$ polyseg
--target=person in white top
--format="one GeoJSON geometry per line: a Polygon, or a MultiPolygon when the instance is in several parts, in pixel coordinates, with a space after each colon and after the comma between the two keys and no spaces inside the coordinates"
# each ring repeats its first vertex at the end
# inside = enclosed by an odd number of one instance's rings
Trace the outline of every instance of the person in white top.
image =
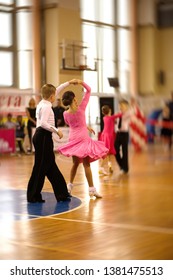
{"type": "Polygon", "coordinates": [[[7,120],[4,125],[5,128],[10,129],[16,129],[16,125],[15,122],[12,121],[12,115],[13,114],[9,113],[7,115],[7,120]]]}
{"type": "Polygon", "coordinates": [[[115,157],[118,164],[122,173],[128,173],[129,169],[128,157],[128,153],[129,133],[129,127],[131,120],[131,118],[133,114],[133,110],[130,109],[128,100],[123,99],[119,101],[120,112],[121,110],[122,114],[122,117],[119,118],[118,130],[117,131],[115,142],[115,150],[116,152],[115,157]]]}
{"type": "Polygon", "coordinates": [[[57,201],[62,201],[69,200],[70,196],[68,192],[66,182],[55,161],[55,157],[53,147],[52,131],[58,134],[59,138],[63,137],[62,131],[55,127],[55,120],[54,113],[52,109],[52,104],[55,100],[57,94],[66,87],[74,83],[74,79],[70,81],[60,85],[57,89],[51,84],[44,84],[41,90],[42,99],[37,106],[36,111],[36,131],[33,137],[33,143],[35,150],[35,157],[34,164],[27,188],[27,201],[30,203],[34,203],[38,202],[42,203],[46,201],[42,197],[41,193],[44,183],[46,175],[51,184],[57,201]]]}

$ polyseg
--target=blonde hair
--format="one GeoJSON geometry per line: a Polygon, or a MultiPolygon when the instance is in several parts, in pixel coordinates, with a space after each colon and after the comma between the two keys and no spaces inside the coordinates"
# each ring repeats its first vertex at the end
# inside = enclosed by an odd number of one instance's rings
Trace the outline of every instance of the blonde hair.
{"type": "Polygon", "coordinates": [[[128,106],[129,104],[129,102],[125,99],[120,99],[119,102],[119,104],[124,104],[128,106]]]}
{"type": "Polygon", "coordinates": [[[31,106],[35,107],[36,106],[36,102],[34,98],[31,98],[29,101],[29,107],[33,107],[31,106]]]}
{"type": "Polygon", "coordinates": [[[46,84],[42,86],[41,91],[42,98],[47,99],[53,94],[55,94],[56,90],[56,88],[51,84],[46,84]]]}

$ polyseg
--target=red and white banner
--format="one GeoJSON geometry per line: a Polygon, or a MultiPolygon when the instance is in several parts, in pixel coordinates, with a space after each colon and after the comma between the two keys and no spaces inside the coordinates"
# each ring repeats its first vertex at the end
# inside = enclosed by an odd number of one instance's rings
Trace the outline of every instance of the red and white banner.
{"type": "Polygon", "coordinates": [[[14,153],[15,151],[15,130],[13,129],[0,129],[0,153],[14,153]]]}
{"type": "Polygon", "coordinates": [[[142,111],[136,106],[134,113],[131,120],[130,127],[130,132],[131,142],[134,147],[134,148],[136,151],[140,151],[146,148],[147,138],[146,121],[145,117],[142,111]]]}
{"type": "Polygon", "coordinates": [[[20,115],[18,114],[26,116],[26,107],[28,107],[29,100],[33,97],[35,98],[36,97],[31,94],[23,94],[25,95],[18,94],[20,95],[14,94],[9,95],[7,94],[0,94],[0,113],[4,116],[5,116],[9,113],[11,113],[13,116],[20,115]]]}

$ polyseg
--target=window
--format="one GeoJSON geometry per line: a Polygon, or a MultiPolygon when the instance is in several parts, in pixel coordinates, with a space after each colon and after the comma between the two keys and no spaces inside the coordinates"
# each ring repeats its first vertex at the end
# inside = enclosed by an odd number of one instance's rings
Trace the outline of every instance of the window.
{"type": "Polygon", "coordinates": [[[0,26],[4,28],[0,28],[0,60],[3,67],[0,71],[0,87],[13,87],[23,89],[33,88],[32,69],[33,52],[32,31],[32,14],[31,7],[34,0],[6,0],[4,1],[0,0],[1,7],[0,18],[0,26]]]}
{"type": "Polygon", "coordinates": [[[97,61],[97,74],[84,71],[84,78],[89,81],[94,92],[107,94],[114,93],[115,89],[109,86],[107,77],[118,77],[120,86],[119,90],[121,94],[129,93],[129,76],[131,63],[130,58],[130,24],[131,20],[129,11],[130,11],[131,0],[81,0],[81,16],[83,23],[82,27],[83,33],[83,40],[89,45],[91,50],[90,55],[94,57],[97,61]]]}
{"type": "Polygon", "coordinates": [[[13,74],[12,76],[13,70],[13,62],[12,43],[12,18],[12,14],[9,12],[0,12],[0,27],[1,25],[0,32],[0,60],[1,64],[0,75],[0,86],[12,86],[13,82],[13,74]]]}
{"type": "Polygon", "coordinates": [[[89,80],[92,88],[92,92],[96,92],[113,93],[114,89],[110,87],[108,81],[107,77],[114,77],[116,68],[115,65],[116,58],[115,43],[115,29],[114,25],[115,21],[115,13],[114,0],[102,0],[98,1],[90,0],[81,0],[81,16],[83,20],[83,26],[82,24],[83,34],[83,41],[87,43],[91,54],[87,54],[87,57],[93,57],[97,62],[97,73],[92,72],[84,71],[84,79],[89,80]],[[87,9],[89,5],[90,9],[87,9]]]}
{"type": "MultiPolygon", "coordinates": [[[[87,116],[87,122],[93,125],[100,114],[98,105],[99,101],[99,96],[107,96],[115,93],[115,89],[109,85],[108,76],[113,78],[118,77],[120,86],[118,91],[122,94],[126,94],[129,93],[130,84],[129,83],[131,61],[130,60],[130,21],[131,21],[129,12],[131,3],[131,0],[81,0],[81,15],[82,21],[83,41],[89,45],[90,53],[87,54],[88,57],[94,57],[97,61],[97,72],[84,71],[84,80],[90,84],[93,94],[98,96],[91,96],[92,102],[92,106],[90,103],[86,112],[87,116]],[[92,107],[94,105],[94,112],[92,107]]],[[[115,100],[115,102],[115,108],[117,105],[115,100]]]]}
{"type": "Polygon", "coordinates": [[[4,4],[8,5],[13,4],[13,0],[1,0],[0,3],[3,4],[4,4]]]}
{"type": "Polygon", "coordinates": [[[81,18],[85,20],[89,20],[95,22],[100,22],[108,24],[114,24],[115,22],[114,2],[116,1],[112,0],[81,0],[81,18]]]}
{"type": "Polygon", "coordinates": [[[118,49],[119,67],[119,74],[120,92],[123,93],[129,93],[130,83],[130,69],[131,65],[130,56],[130,31],[122,28],[119,28],[118,33],[118,49]]]}
{"type": "Polygon", "coordinates": [[[130,20],[131,22],[130,16],[130,12],[129,12],[130,10],[131,0],[117,0],[117,24],[121,26],[130,26],[130,20]]]}
{"type": "Polygon", "coordinates": [[[3,47],[10,47],[12,44],[12,28],[11,30],[12,24],[12,17],[11,13],[6,13],[0,12],[0,27],[1,25],[0,32],[0,46],[3,47]]]}
{"type": "Polygon", "coordinates": [[[12,86],[13,82],[12,73],[13,60],[13,56],[12,52],[10,52],[0,51],[0,59],[1,63],[0,72],[0,86],[12,86]]]}
{"type": "Polygon", "coordinates": [[[27,11],[22,11],[17,14],[17,31],[18,29],[17,37],[17,41],[18,51],[17,55],[19,70],[19,88],[21,89],[25,89],[32,88],[32,72],[33,74],[32,67],[33,63],[32,62],[33,45],[32,26],[32,13],[27,11]]]}

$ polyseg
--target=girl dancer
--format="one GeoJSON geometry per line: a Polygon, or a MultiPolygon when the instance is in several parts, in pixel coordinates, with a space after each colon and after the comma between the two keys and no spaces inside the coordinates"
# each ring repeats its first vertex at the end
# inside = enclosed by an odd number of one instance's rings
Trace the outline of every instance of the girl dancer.
{"type": "Polygon", "coordinates": [[[93,181],[92,174],[90,166],[90,162],[103,158],[107,155],[108,151],[103,142],[94,140],[90,138],[88,134],[88,130],[92,131],[87,127],[85,117],[85,110],[87,105],[89,101],[91,89],[86,83],[80,80],[74,80],[73,84],[82,85],[86,90],[84,94],[83,98],[79,106],[77,100],[73,91],[66,91],[62,97],[62,101],[64,106],[69,106],[68,110],[64,112],[64,119],[66,123],[70,128],[69,135],[69,142],[63,146],[59,147],[58,151],[62,154],[69,157],[72,156],[73,160],[73,165],[71,169],[70,178],[70,182],[67,186],[70,193],[73,187],[73,182],[79,165],[82,161],[84,167],[85,173],[86,178],[89,186],[89,193],[90,197],[94,196],[97,198],[103,197],[99,194],[94,186],[93,181]]]}
{"type": "MultiPolygon", "coordinates": [[[[115,123],[115,119],[121,117],[122,113],[118,113],[113,115],[111,115],[111,110],[109,106],[108,105],[104,105],[101,109],[104,116],[103,119],[104,124],[104,128],[101,134],[100,139],[100,140],[104,142],[105,146],[109,149],[108,156],[108,167],[109,173],[113,173],[113,171],[111,161],[111,155],[114,155],[115,157],[116,152],[114,147],[115,137],[115,128],[114,130],[115,123]]],[[[108,175],[108,174],[104,168],[104,160],[102,160],[101,163],[99,171],[100,176],[101,175],[108,175]]]]}

